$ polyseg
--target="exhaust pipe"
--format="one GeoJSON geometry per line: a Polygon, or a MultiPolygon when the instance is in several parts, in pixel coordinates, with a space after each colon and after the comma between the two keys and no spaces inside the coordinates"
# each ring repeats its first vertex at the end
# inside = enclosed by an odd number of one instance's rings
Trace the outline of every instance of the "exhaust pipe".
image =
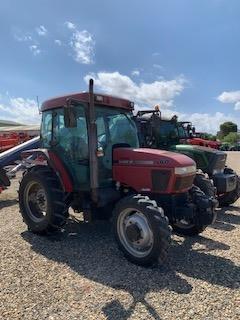
{"type": "Polygon", "coordinates": [[[90,176],[91,198],[93,202],[93,203],[97,204],[98,202],[98,186],[99,188],[98,179],[98,169],[97,148],[97,131],[95,115],[94,96],[93,87],[94,83],[93,79],[90,79],[89,82],[89,135],[88,139],[89,145],[89,150],[90,172],[90,176]]]}

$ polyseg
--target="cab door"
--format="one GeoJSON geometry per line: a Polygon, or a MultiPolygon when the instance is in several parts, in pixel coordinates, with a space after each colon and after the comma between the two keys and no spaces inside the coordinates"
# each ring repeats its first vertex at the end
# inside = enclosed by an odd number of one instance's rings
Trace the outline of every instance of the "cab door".
{"type": "Polygon", "coordinates": [[[73,128],[69,128],[65,127],[64,120],[64,108],[59,108],[52,110],[52,124],[48,119],[49,123],[49,128],[52,127],[51,143],[50,140],[50,132],[44,132],[43,146],[54,151],[58,155],[65,165],[72,178],[74,186],[74,191],[83,190],[87,191],[90,189],[89,176],[89,165],[88,142],[88,135],[86,117],[84,105],[79,105],[74,108],[77,126],[73,128]]]}

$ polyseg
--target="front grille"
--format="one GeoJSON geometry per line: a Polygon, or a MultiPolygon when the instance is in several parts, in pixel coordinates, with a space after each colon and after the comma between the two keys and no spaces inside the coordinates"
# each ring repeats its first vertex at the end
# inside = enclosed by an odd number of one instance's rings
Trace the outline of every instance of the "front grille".
{"type": "Polygon", "coordinates": [[[186,189],[191,188],[192,184],[193,184],[194,176],[195,175],[190,175],[188,176],[180,176],[176,178],[175,185],[175,191],[181,191],[182,189],[186,189]]]}
{"type": "Polygon", "coordinates": [[[171,173],[171,171],[167,170],[152,170],[151,174],[152,180],[152,185],[153,191],[158,192],[163,192],[167,189],[171,173]]]}

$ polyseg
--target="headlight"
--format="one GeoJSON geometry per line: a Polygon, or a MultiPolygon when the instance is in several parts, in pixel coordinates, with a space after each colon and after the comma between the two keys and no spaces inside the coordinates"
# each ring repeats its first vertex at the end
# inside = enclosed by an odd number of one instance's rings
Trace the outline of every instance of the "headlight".
{"type": "Polygon", "coordinates": [[[175,170],[175,174],[178,175],[191,174],[196,172],[196,166],[194,165],[190,166],[184,167],[176,167],[175,170]]]}
{"type": "Polygon", "coordinates": [[[224,171],[224,169],[214,169],[213,172],[214,175],[217,174],[223,173],[224,171]]]}

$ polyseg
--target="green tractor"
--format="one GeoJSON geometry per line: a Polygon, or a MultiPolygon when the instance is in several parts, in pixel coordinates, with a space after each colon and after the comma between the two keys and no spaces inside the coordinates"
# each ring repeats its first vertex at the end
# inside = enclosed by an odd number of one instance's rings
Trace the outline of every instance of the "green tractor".
{"type": "Polygon", "coordinates": [[[99,219],[111,219],[117,243],[124,254],[131,261],[140,265],[149,265],[164,261],[171,241],[171,229],[169,222],[180,234],[196,234],[200,232],[214,220],[216,216],[214,200],[206,195],[198,188],[192,186],[196,171],[196,163],[190,158],[181,154],[164,151],[140,148],[136,126],[132,115],[133,105],[130,101],[110,96],[93,93],[93,80],[90,80],[88,92],[63,96],[44,102],[41,108],[42,113],[41,136],[41,148],[27,151],[23,153],[23,164],[26,169],[20,184],[19,193],[19,206],[24,221],[27,225],[29,230],[35,233],[48,235],[62,228],[66,222],[71,208],[76,212],[82,213],[85,221],[89,222],[99,219]]]}
{"type": "Polygon", "coordinates": [[[167,150],[184,154],[190,157],[196,162],[198,171],[194,181],[194,185],[198,186],[204,193],[210,196],[216,196],[220,206],[228,206],[236,202],[240,195],[240,178],[234,170],[226,166],[226,160],[227,154],[219,150],[186,143],[189,138],[188,132],[185,127],[183,122],[179,122],[177,116],[174,116],[170,119],[162,118],[161,113],[158,109],[154,110],[139,111],[135,118],[139,131],[140,143],[142,147],[147,147],[167,150]]]}

